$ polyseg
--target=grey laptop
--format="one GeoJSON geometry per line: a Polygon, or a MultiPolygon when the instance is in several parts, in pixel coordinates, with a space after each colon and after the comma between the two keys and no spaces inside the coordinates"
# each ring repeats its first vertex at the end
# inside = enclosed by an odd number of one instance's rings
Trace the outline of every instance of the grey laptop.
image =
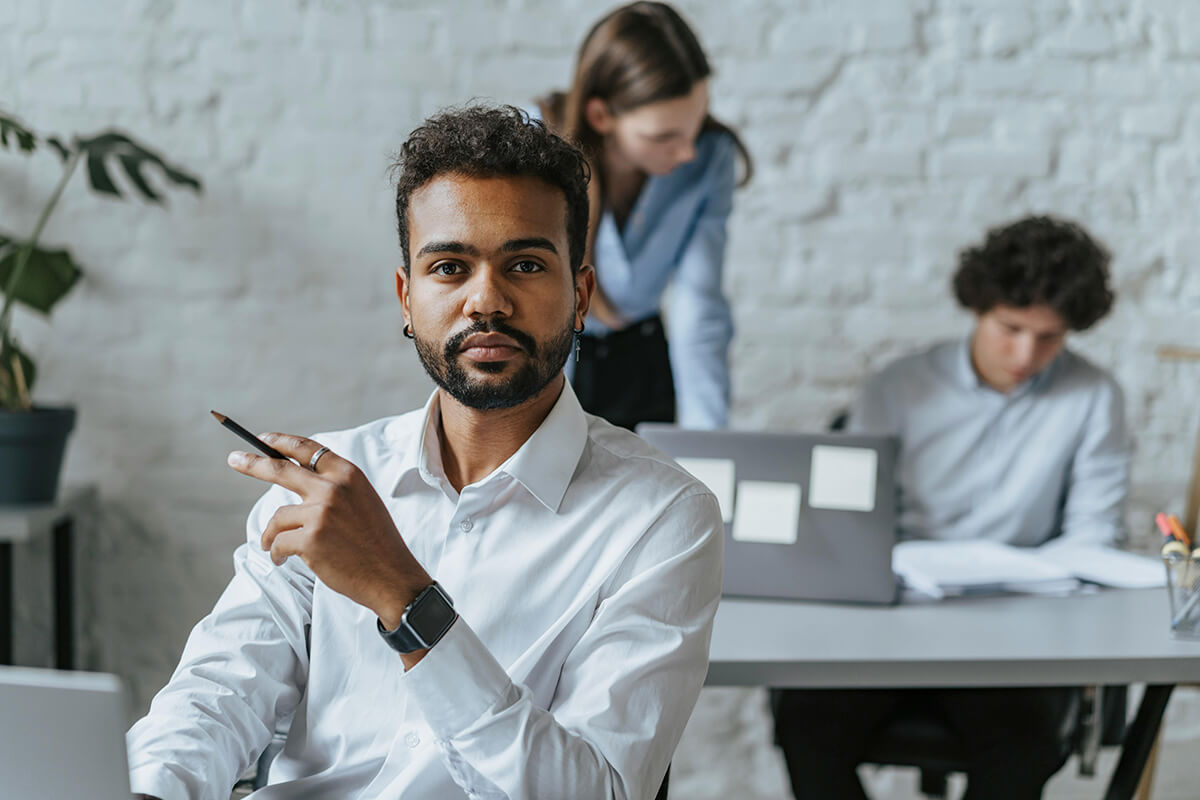
{"type": "Polygon", "coordinates": [[[762,433],[684,430],[671,425],[644,424],[637,427],[638,434],[676,460],[717,494],[725,521],[725,565],[723,593],[728,596],[886,604],[897,600],[897,582],[890,563],[895,536],[895,495],[894,472],[898,449],[898,438],[841,434],[762,433]]]}
{"type": "Polygon", "coordinates": [[[131,796],[125,742],[126,713],[121,686],[116,676],[96,673],[78,673],[16,667],[0,667],[0,796],[7,798],[37,798],[41,800],[129,800],[131,796]]]}

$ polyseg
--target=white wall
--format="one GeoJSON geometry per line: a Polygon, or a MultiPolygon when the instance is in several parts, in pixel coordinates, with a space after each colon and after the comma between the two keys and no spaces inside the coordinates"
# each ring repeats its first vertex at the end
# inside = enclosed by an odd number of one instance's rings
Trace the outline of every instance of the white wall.
{"type": "MultiPolygon", "coordinates": [[[[386,170],[389,155],[426,113],[477,95],[520,103],[568,79],[575,43],[605,5],[579,2],[341,2],[266,0],[0,0],[0,104],[42,132],[89,134],[114,124],[148,141],[205,179],[203,196],[172,193],[167,210],[96,198],[78,180],[48,230],[47,243],[68,245],[89,269],[86,281],[47,324],[22,316],[19,329],[42,363],[41,400],[77,403],[81,418],[68,455],[67,480],[98,483],[104,500],[101,534],[89,544],[86,660],[130,679],[138,710],[167,677],[188,630],[228,580],[244,513],[260,488],[223,467],[223,454],[237,444],[206,415],[215,407],[258,429],[327,430],[415,407],[431,386],[404,339],[391,284],[398,257],[386,170]]],[[[1140,541],[1149,542],[1149,511],[1180,507],[1194,429],[1200,364],[1163,363],[1154,354],[1162,343],[1200,345],[1200,271],[1194,262],[1200,165],[1200,6],[1187,0],[810,0],[735,2],[689,0],[680,6],[696,25],[716,65],[715,110],[741,129],[757,160],[758,177],[736,200],[726,280],[739,324],[733,349],[736,426],[747,428],[821,428],[865,373],[911,347],[967,330],[947,291],[955,252],[992,225],[1029,211],[1051,211],[1080,219],[1111,246],[1119,298],[1114,316],[1075,345],[1114,369],[1124,386],[1138,443],[1132,523],[1140,541]]],[[[0,228],[26,232],[56,173],[55,159],[0,153],[0,228]]],[[[742,710],[729,728],[752,758],[769,758],[761,715],[742,710]]],[[[710,693],[700,712],[703,729],[729,719],[727,694],[710,693]]],[[[720,789],[715,779],[695,782],[696,797],[720,789]]]]}

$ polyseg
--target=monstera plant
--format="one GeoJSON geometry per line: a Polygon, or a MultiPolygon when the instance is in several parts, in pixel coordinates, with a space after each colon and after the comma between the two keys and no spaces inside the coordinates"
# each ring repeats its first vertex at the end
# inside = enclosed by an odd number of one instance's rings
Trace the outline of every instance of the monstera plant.
{"type": "Polygon", "coordinates": [[[37,373],[33,358],[20,348],[12,330],[14,304],[19,303],[47,315],[79,279],[83,270],[68,250],[39,247],[39,239],[66,186],[80,165],[84,165],[89,186],[99,194],[115,198],[126,197],[112,175],[123,176],[129,193],[151,203],[162,204],[163,196],[148,180],[148,173],[157,172],[168,185],[200,191],[202,185],[197,178],[121,132],[110,129],[90,137],[40,136],[14,117],[0,111],[0,148],[28,156],[46,148],[62,162],[62,173],[39,214],[32,231],[26,237],[0,228],[0,286],[3,292],[3,304],[0,308],[0,504],[44,502],[53,497],[66,436],[74,425],[74,409],[34,407],[31,395],[37,373]],[[48,487],[46,470],[53,468],[48,487]]]}

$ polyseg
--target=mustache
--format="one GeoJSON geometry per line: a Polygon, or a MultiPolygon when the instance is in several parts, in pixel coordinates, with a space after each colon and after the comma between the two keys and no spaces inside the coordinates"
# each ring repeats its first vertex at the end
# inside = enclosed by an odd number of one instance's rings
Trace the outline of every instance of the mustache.
{"type": "Polygon", "coordinates": [[[446,342],[444,351],[448,360],[458,354],[467,338],[473,335],[483,333],[497,333],[510,337],[526,352],[531,356],[537,356],[537,344],[533,337],[499,319],[478,319],[465,329],[453,335],[446,342]]]}

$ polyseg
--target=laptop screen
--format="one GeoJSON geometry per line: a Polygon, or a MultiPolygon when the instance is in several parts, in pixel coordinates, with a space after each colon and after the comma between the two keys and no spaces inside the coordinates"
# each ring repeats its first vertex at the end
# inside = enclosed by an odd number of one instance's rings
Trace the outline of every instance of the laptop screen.
{"type": "Polygon", "coordinates": [[[896,581],[891,568],[891,553],[895,538],[895,466],[899,443],[895,437],[840,434],[777,433],[685,430],[670,425],[642,424],[637,433],[670,456],[715,493],[726,525],[724,594],[728,596],[891,604],[896,598],[896,581]]]}
{"type": "Polygon", "coordinates": [[[124,734],[127,723],[122,687],[115,675],[71,672],[17,667],[0,667],[0,782],[4,798],[88,798],[92,800],[128,800],[131,796],[124,734]]]}

